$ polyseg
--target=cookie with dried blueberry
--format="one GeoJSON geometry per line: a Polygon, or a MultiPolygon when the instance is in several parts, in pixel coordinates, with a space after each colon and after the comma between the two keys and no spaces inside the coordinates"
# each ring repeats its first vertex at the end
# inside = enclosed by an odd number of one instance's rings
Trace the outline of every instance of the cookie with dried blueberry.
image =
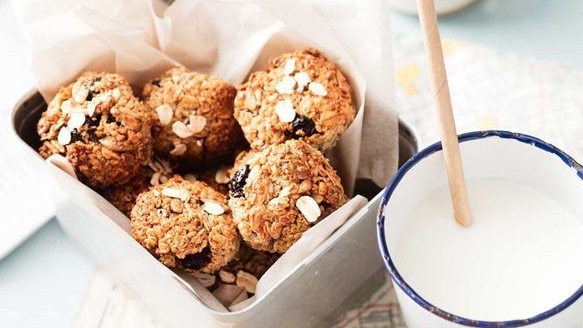
{"type": "Polygon", "coordinates": [[[169,70],[145,85],[143,91],[144,101],[151,109],[156,118],[153,127],[154,149],[160,156],[179,161],[186,166],[197,168],[205,167],[216,163],[234,154],[235,150],[243,143],[244,139],[240,128],[233,116],[233,102],[236,92],[235,86],[217,77],[191,71],[183,67],[177,67],[169,70]]]}
{"type": "Polygon", "coordinates": [[[152,152],[151,125],[152,118],[143,103],[133,95],[131,86],[123,76],[113,73],[86,72],[70,85],[61,88],[43,113],[37,125],[37,129],[42,145],[38,152],[46,158],[53,154],[60,154],[66,157],[72,165],[81,181],[92,187],[101,188],[126,182],[138,172],[139,168],[150,160],[152,152]]]}
{"type": "Polygon", "coordinates": [[[322,153],[302,140],[289,140],[284,143],[267,147],[249,160],[233,174],[230,186],[229,204],[233,212],[233,218],[244,241],[252,248],[263,251],[283,253],[311,227],[325,218],[347,201],[340,179],[337,174],[322,153]]]}
{"type": "Polygon", "coordinates": [[[347,79],[339,69],[317,50],[307,49],[284,54],[271,59],[268,66],[265,70],[252,73],[246,82],[238,88],[235,100],[235,117],[240,124],[247,140],[252,148],[260,149],[292,139],[303,140],[322,151],[326,150],[334,146],[355,117],[355,109],[352,98],[352,89],[347,79]]]}
{"type": "Polygon", "coordinates": [[[133,237],[164,264],[169,267],[181,268],[192,273],[214,273],[231,261],[236,254],[239,248],[240,239],[227,202],[227,197],[200,181],[188,181],[179,176],[175,176],[166,182],[153,187],[139,195],[131,212],[131,224],[133,237]]]}

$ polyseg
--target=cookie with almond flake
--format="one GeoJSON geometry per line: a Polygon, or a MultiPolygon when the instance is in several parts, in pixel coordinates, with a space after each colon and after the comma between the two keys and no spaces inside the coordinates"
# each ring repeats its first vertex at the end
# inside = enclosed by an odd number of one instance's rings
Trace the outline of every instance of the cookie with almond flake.
{"type": "Polygon", "coordinates": [[[143,97],[145,102],[151,109],[156,118],[153,126],[154,150],[159,156],[178,161],[186,166],[198,169],[208,167],[234,155],[235,151],[244,141],[239,125],[233,116],[233,102],[236,92],[235,86],[217,77],[191,71],[183,67],[177,67],[169,70],[145,85],[143,91],[143,97]]]}
{"type": "Polygon", "coordinates": [[[355,108],[353,103],[351,86],[342,72],[321,53],[313,49],[307,49],[284,54],[271,59],[268,66],[265,70],[252,73],[246,82],[238,88],[235,100],[235,117],[240,124],[247,140],[253,149],[262,149],[269,145],[276,144],[292,139],[303,140],[320,150],[324,151],[334,146],[355,117],[355,108]]]}
{"type": "Polygon", "coordinates": [[[45,159],[53,154],[60,154],[66,157],[74,168],[79,179],[91,187],[102,188],[126,182],[136,174],[141,166],[150,162],[152,151],[151,125],[152,118],[149,112],[141,101],[133,95],[132,88],[126,79],[120,74],[88,72],[82,75],[73,83],[60,89],[57,94],[48,104],[37,125],[37,129],[42,145],[38,151],[45,159]]]}
{"type": "Polygon", "coordinates": [[[175,176],[166,182],[152,187],[138,196],[136,203],[131,212],[131,224],[133,237],[165,265],[169,267],[181,268],[194,274],[199,273],[213,273],[219,270],[233,259],[238,252],[240,239],[227,202],[227,197],[200,181],[191,181],[175,176]]]}
{"type": "Polygon", "coordinates": [[[283,253],[311,227],[322,220],[347,201],[340,179],[325,157],[315,148],[300,140],[289,140],[284,143],[270,146],[241,164],[240,168],[232,175],[230,185],[229,204],[233,212],[233,218],[244,241],[254,249],[275,253],[283,253]]]}

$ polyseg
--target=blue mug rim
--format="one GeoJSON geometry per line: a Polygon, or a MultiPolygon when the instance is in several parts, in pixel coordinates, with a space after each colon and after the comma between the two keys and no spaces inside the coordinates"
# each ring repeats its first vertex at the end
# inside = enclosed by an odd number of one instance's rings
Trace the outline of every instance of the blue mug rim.
{"type": "MultiPolygon", "coordinates": [[[[386,219],[384,209],[399,183],[409,170],[424,158],[443,149],[440,141],[428,146],[413,156],[398,169],[383,192],[377,215],[377,238],[384,263],[394,283],[400,287],[407,296],[426,310],[441,318],[451,322],[471,327],[481,327],[488,328],[492,327],[501,328],[520,327],[536,323],[556,315],[571,305],[583,295],[583,284],[572,295],[562,302],[548,310],[528,318],[503,321],[488,321],[471,319],[453,314],[433,305],[422,297],[403,279],[395,266],[389,253],[387,243],[384,237],[384,228],[386,219]]],[[[530,135],[502,130],[485,130],[464,133],[459,135],[458,139],[460,143],[482,138],[497,137],[511,139],[534,146],[540,149],[558,156],[565,164],[574,169],[578,177],[583,181],[583,166],[578,163],[571,157],[558,148],[536,137],[530,135]]]]}

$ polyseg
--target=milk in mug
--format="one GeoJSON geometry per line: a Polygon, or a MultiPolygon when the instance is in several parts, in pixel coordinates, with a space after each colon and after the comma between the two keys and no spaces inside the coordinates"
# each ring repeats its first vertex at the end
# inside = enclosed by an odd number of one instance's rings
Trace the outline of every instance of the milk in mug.
{"type": "Polygon", "coordinates": [[[482,178],[467,179],[467,185],[473,222],[470,227],[460,227],[453,218],[451,202],[447,185],[430,191],[417,206],[413,206],[402,224],[401,233],[393,236],[390,242],[391,256],[397,270],[410,287],[428,302],[450,313],[467,318],[489,321],[498,321],[528,318],[548,310],[567,299],[583,284],[583,227],[582,218],[578,218],[551,195],[522,183],[504,178],[482,178]]]}

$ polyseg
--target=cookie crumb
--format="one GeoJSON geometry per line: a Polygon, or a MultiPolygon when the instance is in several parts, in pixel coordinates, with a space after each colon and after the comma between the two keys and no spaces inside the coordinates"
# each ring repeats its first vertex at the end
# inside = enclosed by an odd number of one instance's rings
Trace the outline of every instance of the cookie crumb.
{"type": "Polygon", "coordinates": [[[219,276],[222,282],[223,281],[225,283],[230,283],[228,284],[235,283],[236,279],[236,276],[232,273],[225,270],[220,270],[219,272],[219,276]]]}
{"type": "Polygon", "coordinates": [[[216,276],[214,275],[204,273],[200,272],[198,272],[194,274],[195,278],[205,287],[208,288],[214,285],[216,281],[216,276]]]}
{"type": "Polygon", "coordinates": [[[258,280],[255,276],[247,272],[240,270],[237,272],[236,285],[244,289],[248,292],[251,293],[255,293],[256,287],[258,280]]]}

